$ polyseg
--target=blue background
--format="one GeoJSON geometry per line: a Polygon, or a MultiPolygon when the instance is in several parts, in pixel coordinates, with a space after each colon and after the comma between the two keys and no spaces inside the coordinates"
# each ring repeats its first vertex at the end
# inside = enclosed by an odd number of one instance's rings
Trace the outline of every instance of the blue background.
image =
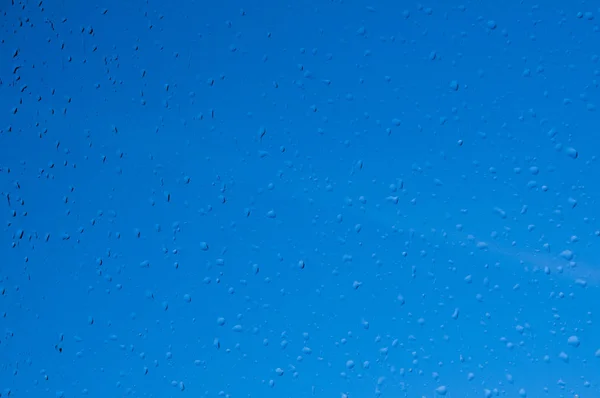
{"type": "Polygon", "coordinates": [[[3,224],[0,243],[0,391],[3,397],[342,397],[600,397],[599,170],[600,132],[600,8],[593,1],[484,1],[458,2],[268,1],[3,1],[0,5],[0,184],[3,224]]]}

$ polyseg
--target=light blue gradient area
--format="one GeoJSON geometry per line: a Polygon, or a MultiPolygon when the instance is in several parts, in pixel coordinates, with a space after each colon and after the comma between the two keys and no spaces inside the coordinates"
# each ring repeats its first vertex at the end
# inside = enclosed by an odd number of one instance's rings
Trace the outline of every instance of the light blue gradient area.
{"type": "Polygon", "coordinates": [[[0,6],[0,202],[3,225],[0,243],[0,397],[167,397],[264,398],[465,397],[600,397],[600,285],[599,246],[600,58],[599,5],[589,1],[427,2],[297,1],[34,1],[4,1],[0,6]]]}

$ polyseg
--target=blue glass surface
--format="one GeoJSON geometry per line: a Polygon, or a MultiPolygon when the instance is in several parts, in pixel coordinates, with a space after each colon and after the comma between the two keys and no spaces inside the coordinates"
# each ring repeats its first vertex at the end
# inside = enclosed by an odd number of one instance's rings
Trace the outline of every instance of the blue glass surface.
{"type": "Polygon", "coordinates": [[[600,135],[600,5],[592,1],[408,1],[155,1],[4,0],[0,6],[0,211],[0,397],[156,397],[275,398],[600,397],[600,271],[599,261],[600,135]]]}

